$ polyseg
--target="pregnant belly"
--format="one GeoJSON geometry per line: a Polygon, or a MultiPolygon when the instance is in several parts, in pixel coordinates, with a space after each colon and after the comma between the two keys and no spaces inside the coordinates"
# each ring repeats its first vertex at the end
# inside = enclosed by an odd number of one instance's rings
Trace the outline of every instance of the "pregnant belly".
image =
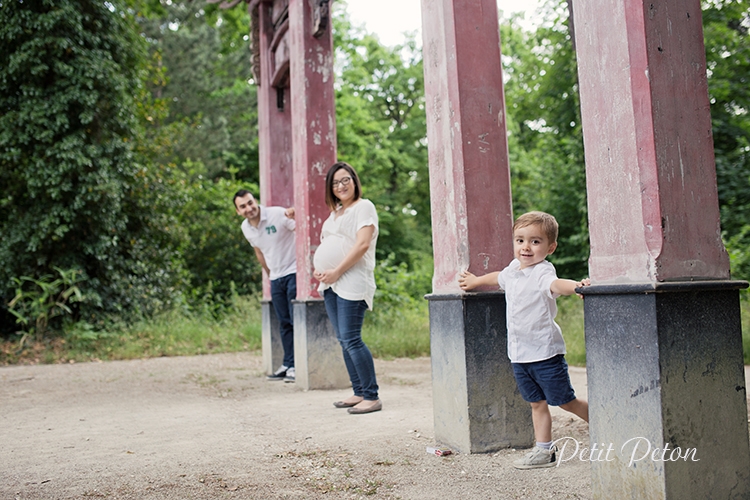
{"type": "Polygon", "coordinates": [[[317,249],[313,258],[313,262],[315,270],[320,271],[332,270],[340,264],[346,256],[349,249],[346,240],[340,236],[333,235],[325,238],[317,249]]]}

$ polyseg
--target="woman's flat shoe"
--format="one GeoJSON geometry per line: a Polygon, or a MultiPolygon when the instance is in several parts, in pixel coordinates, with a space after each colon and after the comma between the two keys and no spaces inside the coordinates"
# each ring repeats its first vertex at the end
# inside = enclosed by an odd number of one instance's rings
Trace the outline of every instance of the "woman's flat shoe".
{"type": "Polygon", "coordinates": [[[354,406],[360,402],[353,403],[349,403],[342,401],[338,401],[333,403],[333,405],[337,408],[349,408],[354,406]]]}
{"type": "Polygon", "coordinates": [[[360,408],[352,407],[347,410],[349,414],[364,414],[378,411],[382,410],[382,403],[379,399],[373,406],[365,408],[360,408]]]}

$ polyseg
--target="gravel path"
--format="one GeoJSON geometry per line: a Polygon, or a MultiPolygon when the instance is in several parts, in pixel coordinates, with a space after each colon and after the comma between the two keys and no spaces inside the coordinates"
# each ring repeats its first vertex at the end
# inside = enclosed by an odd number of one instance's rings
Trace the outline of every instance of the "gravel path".
{"type": "MultiPolygon", "coordinates": [[[[1,367],[0,372],[0,421],[3,429],[0,450],[0,499],[307,499],[380,498],[423,499],[441,497],[471,499],[539,498],[591,498],[589,463],[572,460],[550,470],[516,471],[510,464],[521,452],[508,449],[495,454],[439,456],[427,455],[425,447],[434,445],[430,358],[375,361],[385,410],[374,414],[354,416],[333,407],[332,402],[347,396],[349,391],[303,391],[293,384],[265,381],[260,355],[241,353],[100,363],[1,367]]],[[[586,424],[555,411],[553,434],[588,441],[586,424]]],[[[585,397],[585,369],[571,368],[573,382],[579,395],[585,397]]]]}

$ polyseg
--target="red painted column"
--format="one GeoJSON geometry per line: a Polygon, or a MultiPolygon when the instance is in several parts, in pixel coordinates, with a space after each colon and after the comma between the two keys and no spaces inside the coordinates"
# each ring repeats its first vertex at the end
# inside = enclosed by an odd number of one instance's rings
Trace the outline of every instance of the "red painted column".
{"type": "Polygon", "coordinates": [[[325,204],[325,176],[329,168],[336,160],[336,125],[335,112],[332,35],[325,2],[306,0],[289,0],[290,67],[292,143],[292,158],[294,177],[294,203],[296,211],[297,273],[297,300],[294,304],[294,320],[296,385],[306,390],[342,388],[351,386],[335,333],[327,316],[324,304],[317,291],[318,282],[312,276],[313,271],[312,258],[319,244],[322,225],[331,212],[325,204]]]}
{"type": "Polygon", "coordinates": [[[748,283],[729,280],[729,261],[720,236],[719,212],[703,39],[700,0],[574,0],[574,19],[586,161],[591,245],[590,270],[592,285],[583,288],[588,385],[590,442],[612,450],[605,460],[591,461],[593,497],[617,499],[750,498],[750,462],[739,292],[748,283]],[[634,463],[634,438],[668,453],[652,454],[634,463]],[[693,449],[701,456],[686,462],[675,460],[678,453],[693,449]]]}
{"type": "Polygon", "coordinates": [[[464,453],[487,452],[512,446],[527,447],[533,442],[530,406],[522,400],[516,388],[507,354],[507,337],[504,294],[497,290],[466,294],[458,288],[457,275],[467,269],[478,275],[500,270],[512,260],[512,210],[497,8],[495,0],[422,0],[423,44],[434,258],[433,292],[429,297],[435,441],[464,453]]]}
{"type": "Polygon", "coordinates": [[[292,157],[294,176],[294,203],[296,210],[297,230],[297,299],[302,300],[318,297],[317,288],[318,282],[312,278],[312,257],[319,241],[322,224],[330,212],[325,203],[325,176],[329,167],[336,161],[336,125],[335,116],[332,35],[330,27],[319,37],[313,36],[313,19],[311,2],[307,0],[289,0],[290,36],[290,62],[292,125],[292,157]]]}
{"type": "Polygon", "coordinates": [[[426,104],[435,271],[433,281],[433,293],[458,292],[457,274],[467,268],[476,275],[502,269],[512,260],[512,214],[503,89],[496,2],[492,0],[423,0],[422,9],[426,104]]]}
{"type": "Polygon", "coordinates": [[[591,244],[590,273],[595,283],[648,282],[701,279],[725,279],[729,277],[729,261],[720,236],[718,202],[700,8],[700,0],[645,1],[641,0],[576,0],[574,11],[587,175],[591,244]]]}
{"type": "MultiPolygon", "coordinates": [[[[271,59],[271,48],[275,34],[273,23],[273,2],[259,2],[258,11],[260,34],[259,40],[260,58],[260,77],[261,81],[257,82],[260,179],[260,199],[263,205],[288,207],[294,204],[292,161],[291,126],[291,106],[288,87],[283,89],[283,107],[279,108],[279,89],[271,84],[276,70],[271,59]]],[[[270,301],[270,283],[264,272],[263,289],[263,298],[270,301]]],[[[286,30],[280,34],[282,39],[286,30]]]]}

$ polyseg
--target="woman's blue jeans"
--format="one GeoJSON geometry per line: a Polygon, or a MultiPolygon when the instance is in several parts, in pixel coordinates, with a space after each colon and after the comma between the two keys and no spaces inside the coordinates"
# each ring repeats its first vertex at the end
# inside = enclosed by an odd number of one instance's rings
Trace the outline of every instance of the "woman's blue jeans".
{"type": "Polygon", "coordinates": [[[361,330],[367,305],[364,300],[352,301],[341,298],[330,288],[324,291],[324,300],[328,316],[332,324],[338,340],[342,348],[345,363],[355,396],[360,396],[369,401],[374,401],[378,399],[378,387],[376,379],[373,358],[370,351],[361,339],[361,330]]]}

